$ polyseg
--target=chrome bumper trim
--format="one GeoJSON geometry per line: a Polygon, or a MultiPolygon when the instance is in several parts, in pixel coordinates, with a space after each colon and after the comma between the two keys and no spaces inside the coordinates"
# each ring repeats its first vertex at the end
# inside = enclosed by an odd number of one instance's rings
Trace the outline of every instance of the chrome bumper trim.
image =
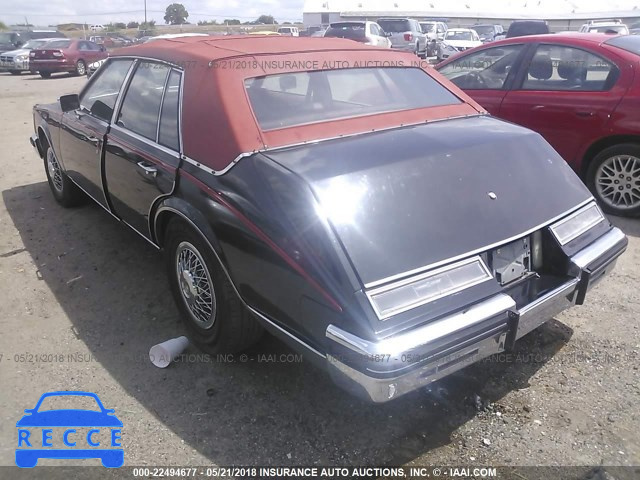
{"type": "Polygon", "coordinates": [[[515,308],[515,301],[509,296],[505,294],[499,294],[468,309],[445,318],[409,331],[405,333],[375,342],[369,341],[356,336],[333,325],[327,327],[326,336],[330,339],[335,341],[360,354],[372,356],[381,355],[389,355],[394,357],[403,353],[425,347],[432,343],[456,332],[467,328],[515,308]]]}
{"type": "Polygon", "coordinates": [[[332,325],[327,326],[326,337],[337,344],[326,357],[329,371],[334,381],[348,390],[376,403],[386,402],[417,389],[493,354],[501,352],[515,340],[522,337],[569,307],[582,302],[587,291],[610,271],[626,248],[628,240],[622,231],[614,228],[569,259],[569,280],[517,310],[515,299],[503,293],[494,296],[466,310],[429,324],[377,341],[363,339],[332,325]],[[361,359],[369,359],[375,362],[388,357],[398,366],[403,363],[402,368],[388,369],[375,369],[361,359]],[[351,361],[346,362],[339,352],[343,346],[352,354],[351,361]],[[413,360],[407,364],[405,357],[413,360]]]}
{"type": "Polygon", "coordinates": [[[627,241],[626,236],[619,228],[615,227],[596,241],[576,254],[571,259],[572,264],[581,270],[597,260],[609,251],[620,245],[625,244],[625,246],[627,241]]]}

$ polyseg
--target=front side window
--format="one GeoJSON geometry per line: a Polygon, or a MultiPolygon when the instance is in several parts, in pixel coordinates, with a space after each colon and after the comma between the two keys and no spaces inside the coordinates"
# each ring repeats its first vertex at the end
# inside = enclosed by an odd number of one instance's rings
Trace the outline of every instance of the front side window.
{"type": "Polygon", "coordinates": [[[461,89],[502,89],[510,72],[522,49],[522,45],[510,45],[485,49],[459,58],[444,66],[439,72],[461,89]]]}
{"type": "Polygon", "coordinates": [[[157,132],[160,109],[165,85],[170,68],[166,65],[149,62],[141,62],[137,67],[124,98],[116,124],[155,142],[157,132]]]}
{"type": "Polygon", "coordinates": [[[95,79],[83,93],[80,99],[80,104],[82,109],[107,122],[111,120],[117,97],[124,81],[125,77],[131,66],[132,60],[114,60],[107,65],[101,68],[95,79]]]}
{"type": "Polygon", "coordinates": [[[354,68],[348,69],[330,70],[281,74],[247,79],[245,85],[253,111],[262,129],[267,130],[343,118],[428,107],[458,104],[462,101],[422,70],[417,68],[354,68]]]}
{"type": "Polygon", "coordinates": [[[539,45],[528,66],[527,73],[522,86],[522,90],[533,90],[562,91],[566,90],[579,91],[599,91],[608,90],[615,82],[619,72],[616,66],[603,58],[584,50],[560,45],[539,45]]]}

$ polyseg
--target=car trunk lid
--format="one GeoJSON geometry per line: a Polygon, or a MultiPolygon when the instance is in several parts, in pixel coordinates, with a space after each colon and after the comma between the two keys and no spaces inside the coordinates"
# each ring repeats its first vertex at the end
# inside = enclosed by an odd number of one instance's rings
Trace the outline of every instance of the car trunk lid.
{"type": "Polygon", "coordinates": [[[270,157],[306,180],[320,203],[320,210],[329,220],[363,284],[370,286],[507,241],[545,224],[590,199],[590,193],[562,158],[537,133],[487,116],[473,118],[453,119],[327,141],[270,153],[270,157]]]}

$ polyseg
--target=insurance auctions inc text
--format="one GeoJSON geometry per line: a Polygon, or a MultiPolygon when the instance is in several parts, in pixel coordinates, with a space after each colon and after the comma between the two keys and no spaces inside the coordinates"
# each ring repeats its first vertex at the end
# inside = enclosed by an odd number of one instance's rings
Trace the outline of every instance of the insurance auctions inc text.
{"type": "Polygon", "coordinates": [[[276,478],[352,478],[356,477],[417,478],[456,477],[488,478],[497,476],[497,469],[492,467],[363,467],[252,467],[246,468],[228,467],[217,467],[219,468],[208,469],[207,473],[214,477],[253,477],[257,476],[261,478],[267,477],[276,478]]]}

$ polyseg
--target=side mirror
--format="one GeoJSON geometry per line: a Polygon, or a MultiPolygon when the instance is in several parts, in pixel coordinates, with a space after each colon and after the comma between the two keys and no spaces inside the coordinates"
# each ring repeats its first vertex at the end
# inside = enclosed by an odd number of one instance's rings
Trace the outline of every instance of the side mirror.
{"type": "Polygon", "coordinates": [[[62,112],[67,112],[76,110],[80,108],[79,98],[78,94],[70,94],[59,97],[59,101],[61,108],[62,112]]]}

